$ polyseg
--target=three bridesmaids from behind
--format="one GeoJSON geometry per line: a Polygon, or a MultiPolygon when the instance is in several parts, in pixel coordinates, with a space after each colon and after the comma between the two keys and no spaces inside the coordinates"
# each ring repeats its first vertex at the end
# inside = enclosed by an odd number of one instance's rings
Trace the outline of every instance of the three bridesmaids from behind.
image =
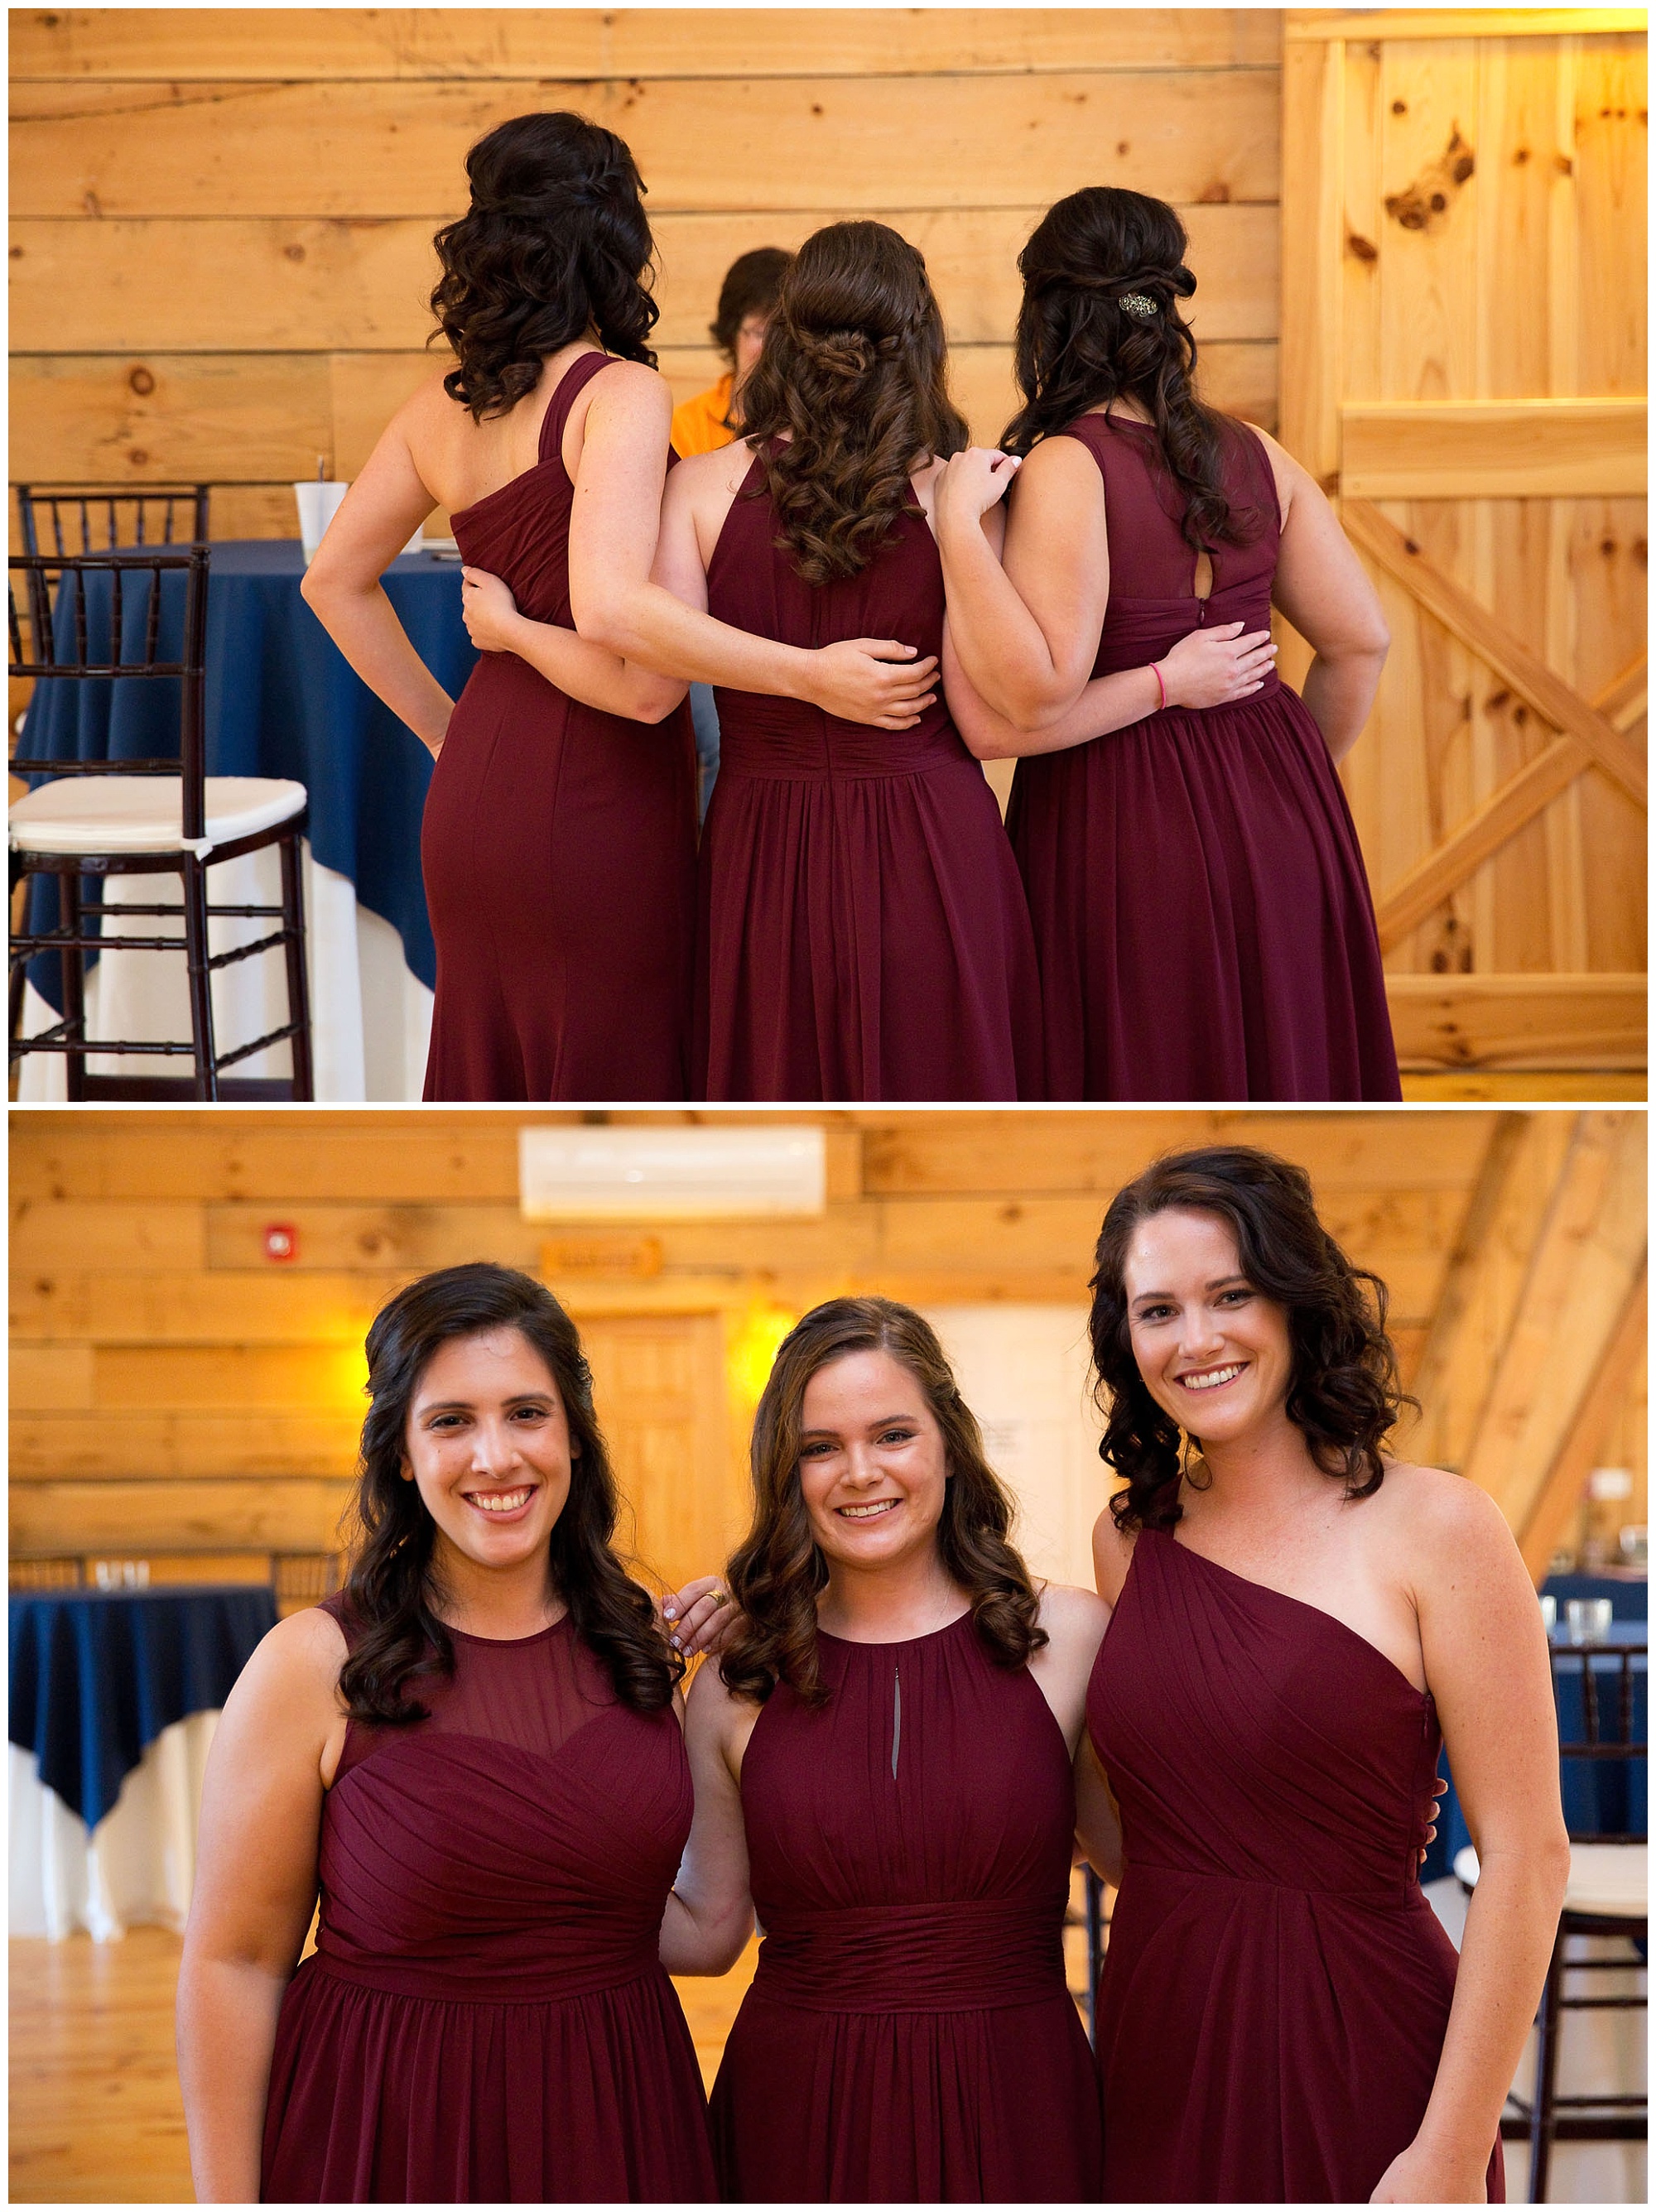
{"type": "Polygon", "coordinates": [[[1308,1176],[1289,1163],[1239,1146],[1173,1156],[1150,1167],[1111,1203],[1099,1241],[1091,1336],[1107,1422],[1100,1452],[1124,1481],[1094,1532],[1098,1588],[1114,1609],[1088,1693],[1089,1733],[1119,1807],[1124,1867],[1099,1993],[1098,2043],[1105,2107],[1105,2197],[1110,2201],[1498,2201],[1502,2191],[1498,2123],[1543,1984],[1568,1867],[1550,1670],[1533,1588],[1495,1502],[1465,1480],[1384,1455],[1402,1401],[1379,1283],[1351,1265],[1317,1218],[1308,1176]],[[1482,1866],[1458,1959],[1416,1878],[1440,1746],[1445,1746],[1482,1866]]]}
{"type": "Polygon", "coordinates": [[[696,613],[650,580],[669,453],[670,393],[647,342],[658,312],[646,283],[653,246],[631,155],[614,134],[570,113],[521,116],[486,135],[467,155],[470,206],[435,241],[442,273],[431,303],[458,363],[399,410],[344,501],[306,576],[305,595],[355,669],[438,757],[423,830],[423,865],[438,965],[428,1099],[669,1098],[687,1095],[696,830],[694,763],[685,678],[810,699],[829,712],[901,729],[934,673],[896,641],[855,641],[818,653],[759,639],[696,613]],[[455,705],[424,669],[378,581],[413,529],[438,506],[447,509],[466,562],[502,577],[535,628],[541,650],[485,653],[455,705]],[[622,604],[629,635],[674,678],[635,671],[575,632],[600,633],[622,604]]]}
{"type": "MultiPolygon", "coordinates": [[[[1101,2151],[1097,2074],[1065,1977],[1062,1939],[1077,1814],[1075,1773],[1087,1678],[1107,1614],[1093,1593],[1035,1585],[1008,1537],[1011,1510],[933,1332],[916,1313],[877,1298],[846,1298],[807,1314],[782,1345],[755,1418],[753,1524],[729,1570],[737,1632],[718,1662],[703,1666],[691,1692],[686,1727],[697,1796],[695,1826],[663,1931],[662,1956],[677,1972],[722,1972],[739,1954],[757,1909],[764,1933],[756,1976],[731,2032],[711,2100],[721,2194],[741,2201],[1089,2200],[1099,2196],[1101,2151]]],[[[1108,1798],[1093,1782],[1087,1812],[1110,1825],[1108,1798]]]]}
{"type": "Polygon", "coordinates": [[[715,2195],[703,2086],[689,2030],[658,1955],[660,1923],[691,1820],[691,1784],[674,1693],[678,1671],[645,1592],[628,1579],[610,1547],[618,1500],[576,1332],[547,1291],[527,1277],[483,1263],[442,1271],[399,1291],[373,1324],[358,1504],[365,1540],[341,1596],[285,1620],[263,1642],[228,1698],[205,1778],[197,1881],[179,1985],[179,2047],[196,2191],[200,2202],[708,2200],[715,2195]],[[320,1889],[315,1952],[295,1971],[320,1889]]]}
{"type": "Polygon", "coordinates": [[[1026,402],[1002,441],[1014,459],[977,450],[953,457],[936,501],[953,644],[977,691],[1014,726],[1034,732],[1066,714],[1090,677],[1155,661],[1196,623],[1268,627],[1273,601],[1316,650],[1303,701],[1269,668],[1249,697],[1195,714],[1162,690],[1158,710],[1104,742],[1033,751],[1017,769],[1008,820],[1028,895],[1041,968],[1050,1094],[1060,1099],[1395,1099],[1400,1093],[1374,921],[1360,848],[1334,766],[1356,739],[1373,702],[1389,639],[1377,597],[1317,483],[1273,440],[1200,404],[1191,384],[1196,348],[1178,306],[1195,289],[1180,219],[1165,203],[1123,189],[1093,186],[1055,204],[1024,248],[1015,365],[1026,402]],[[1001,559],[981,524],[1015,477],[1001,559]]]}

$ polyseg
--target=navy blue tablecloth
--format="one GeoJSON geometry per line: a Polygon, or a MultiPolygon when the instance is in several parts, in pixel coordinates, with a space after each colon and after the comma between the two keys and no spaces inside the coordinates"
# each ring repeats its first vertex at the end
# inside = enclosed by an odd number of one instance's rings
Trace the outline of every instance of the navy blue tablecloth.
{"type": "Polygon", "coordinates": [[[9,1737],[34,1756],[41,1780],[94,1828],[113,1808],[124,1780],[161,1730],[196,1712],[220,1709],[254,1647],[277,1621],[274,1593],[268,1586],[233,1585],[99,1593],[76,1589],[12,1595],[9,1608],[9,1737]]]}
{"type": "MultiPolygon", "coordinates": [[[[297,541],[218,541],[211,546],[206,630],[205,723],[208,774],[292,778],[309,793],[309,840],[316,861],[353,882],[359,902],[398,930],[410,969],[429,988],[436,969],[420,872],[418,833],[432,761],[424,745],[360,682],[300,595],[303,555],[297,541]]],[[[177,751],[178,686],[174,682],[114,680],[38,685],[27,719],[26,751],[39,757],[132,759],[177,751]]],[[[387,596],[422,659],[451,696],[458,696],[477,658],[461,620],[460,564],[424,552],[399,557],[382,579],[387,596]]],[[[164,579],[161,635],[163,657],[179,651],[185,587],[182,574],[164,579]]],[[[122,628],[126,657],[140,655],[148,594],[141,584],[124,592],[122,628]]],[[[88,583],[88,635],[107,640],[111,605],[107,579],[94,576],[88,583]]],[[[54,953],[32,963],[31,981],[54,1006],[59,1006],[59,960],[54,953]]],[[[50,928],[57,921],[56,886],[45,878],[36,884],[31,926],[50,928]]]]}

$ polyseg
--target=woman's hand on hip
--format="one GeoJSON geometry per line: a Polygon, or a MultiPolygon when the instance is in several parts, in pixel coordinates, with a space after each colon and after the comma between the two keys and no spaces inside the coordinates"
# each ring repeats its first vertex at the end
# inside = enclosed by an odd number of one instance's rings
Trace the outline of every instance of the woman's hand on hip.
{"type": "Polygon", "coordinates": [[[1200,708],[1232,703],[1258,691],[1273,665],[1277,649],[1268,629],[1244,634],[1242,623],[1235,623],[1190,631],[1159,664],[1169,704],[1200,708]]]}
{"type": "Polygon", "coordinates": [[[1481,2160],[1455,2160],[1425,2150],[1417,2140],[1393,2160],[1371,2196],[1370,2203],[1482,2203],[1487,2201],[1487,2151],[1481,2160]]]}

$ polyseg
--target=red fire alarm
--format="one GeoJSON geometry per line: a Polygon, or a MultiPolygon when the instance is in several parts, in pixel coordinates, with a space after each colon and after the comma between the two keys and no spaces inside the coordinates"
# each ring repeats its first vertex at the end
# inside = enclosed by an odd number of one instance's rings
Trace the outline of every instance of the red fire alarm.
{"type": "Polygon", "coordinates": [[[266,1260],[278,1263],[291,1263],[298,1258],[298,1238],[295,1228],[289,1224],[273,1224],[265,1226],[262,1233],[263,1250],[266,1260]]]}

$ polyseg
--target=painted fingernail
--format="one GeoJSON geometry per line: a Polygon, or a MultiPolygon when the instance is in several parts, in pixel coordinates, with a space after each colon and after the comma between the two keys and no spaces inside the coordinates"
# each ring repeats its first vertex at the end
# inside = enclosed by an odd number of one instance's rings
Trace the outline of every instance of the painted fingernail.
{"type": "Polygon", "coordinates": [[[669,1621],[675,1620],[678,1617],[677,1609],[673,1604],[669,1603],[663,1606],[664,1618],[669,1621]]]}

